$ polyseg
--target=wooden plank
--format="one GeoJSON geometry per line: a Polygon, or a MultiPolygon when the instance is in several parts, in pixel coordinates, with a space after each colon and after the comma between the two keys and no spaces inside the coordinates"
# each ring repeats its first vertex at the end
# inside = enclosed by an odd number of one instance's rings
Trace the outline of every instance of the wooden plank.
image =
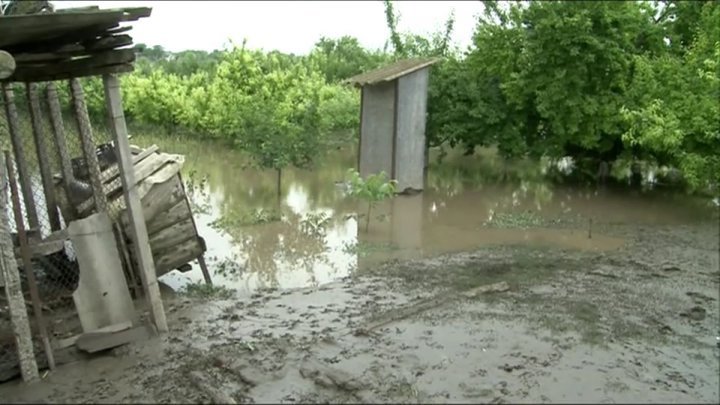
{"type": "Polygon", "coordinates": [[[155,260],[159,276],[178,267],[184,264],[191,262],[204,253],[204,249],[198,237],[187,240],[178,245],[172,247],[163,251],[155,251],[154,254],[155,260]]]}
{"type": "Polygon", "coordinates": [[[198,237],[194,232],[192,220],[188,218],[169,227],[162,230],[149,238],[149,242],[153,251],[160,251],[171,248],[189,239],[198,237]]]}
{"type": "Polygon", "coordinates": [[[204,258],[204,248],[203,250],[203,254],[202,254],[196,258],[203,274],[204,279],[207,285],[213,285],[212,281],[207,265],[204,258]]]}
{"type": "MultiPolygon", "coordinates": [[[[98,67],[93,67],[84,69],[80,69],[68,72],[60,72],[60,73],[50,70],[48,74],[31,77],[25,77],[26,81],[39,82],[57,81],[68,80],[75,78],[90,77],[100,76],[104,74],[110,74],[129,73],[134,70],[134,66],[131,62],[122,64],[98,67]]],[[[9,78],[10,81],[20,81],[13,78],[9,78]]]]}
{"type": "MultiPolygon", "coordinates": [[[[46,99],[48,110],[50,114],[50,119],[53,135],[54,145],[57,151],[62,173],[63,179],[73,179],[72,164],[66,141],[66,135],[62,118],[62,113],[56,86],[54,82],[49,82],[46,88],[46,99]]],[[[69,196],[71,192],[68,181],[63,181],[66,195],[69,196]]]]}
{"type": "MultiPolygon", "coordinates": [[[[151,239],[157,233],[171,226],[187,219],[192,219],[192,213],[185,199],[183,199],[168,210],[163,211],[154,217],[151,217],[148,221],[146,218],[148,233],[151,239]]],[[[194,227],[192,232],[195,233],[194,227]]]]}
{"type": "MultiPolygon", "coordinates": [[[[146,178],[164,162],[161,156],[154,154],[150,154],[147,158],[133,162],[135,174],[140,179],[138,182],[146,178]]],[[[109,196],[121,190],[123,186],[121,181],[117,178],[110,182],[105,182],[102,189],[105,196],[109,196]]],[[[87,200],[78,206],[79,212],[84,213],[94,206],[92,200],[87,200]]],[[[117,170],[117,166],[112,167],[117,170]]],[[[106,170],[103,174],[107,172],[106,170]]]]}
{"type": "Polygon", "coordinates": [[[119,80],[116,75],[104,75],[103,79],[107,109],[114,138],[127,209],[129,215],[130,233],[135,250],[135,256],[147,299],[150,305],[150,312],[157,330],[162,333],[168,331],[168,327],[156,275],[154,262],[150,246],[140,198],[137,191],[134,168],[128,140],[128,136],[122,104],[119,80]]]}
{"type": "MultiPolygon", "coordinates": [[[[154,185],[145,196],[142,201],[143,207],[144,220],[147,222],[158,216],[160,212],[163,212],[181,201],[185,198],[180,180],[176,177],[164,183],[154,185]]],[[[129,226],[129,222],[127,212],[123,212],[120,216],[120,220],[124,227],[129,226]]]]}
{"type": "MultiPolygon", "coordinates": [[[[202,243],[202,249],[203,253],[197,259],[199,265],[201,269],[205,281],[207,285],[212,285],[211,277],[209,272],[204,258],[204,254],[206,247],[203,239],[199,238],[202,243]]],[[[184,200],[190,215],[193,225],[193,231],[195,235],[198,235],[197,226],[194,218],[190,209],[189,202],[187,199],[187,194],[185,190],[185,187],[181,174],[177,174],[183,189],[184,200]]],[[[277,190],[280,190],[279,186],[277,190]]]]}
{"type": "MultiPolygon", "coordinates": [[[[39,376],[31,336],[31,331],[24,296],[22,292],[17,263],[13,251],[13,243],[10,236],[10,230],[8,214],[7,192],[0,192],[0,271],[3,275],[5,294],[10,314],[15,346],[18,352],[19,363],[23,380],[29,382],[38,380],[39,376]]],[[[8,186],[4,158],[0,152],[0,190],[6,190],[8,186]]]]}
{"type": "Polygon", "coordinates": [[[11,76],[14,72],[16,68],[16,61],[14,57],[9,53],[3,50],[0,50],[0,80],[5,79],[11,76]]]}
{"type": "Polygon", "coordinates": [[[31,64],[45,63],[50,62],[57,63],[68,60],[75,57],[87,56],[96,52],[117,48],[133,44],[132,38],[128,35],[118,35],[116,36],[109,36],[98,38],[81,45],[77,44],[72,47],[67,47],[63,50],[58,50],[54,52],[30,53],[23,53],[15,55],[15,61],[19,68],[23,68],[31,64]]]}
{"type": "Polygon", "coordinates": [[[82,146],[83,154],[89,171],[90,181],[93,191],[93,196],[98,212],[107,212],[107,199],[103,191],[98,160],[97,158],[96,147],[93,141],[92,130],[88,112],[84,97],[82,86],[77,78],[70,80],[69,84],[72,102],[74,109],[75,117],[79,132],[82,146]]]}
{"type": "Polygon", "coordinates": [[[13,213],[15,217],[15,225],[17,230],[21,256],[30,292],[30,297],[35,315],[35,320],[43,345],[50,370],[55,370],[55,359],[50,342],[50,338],[42,311],[42,305],[40,301],[40,296],[30,254],[30,248],[28,245],[28,238],[25,232],[25,224],[23,224],[22,211],[20,208],[20,195],[16,181],[10,151],[5,150],[5,163],[7,164],[8,182],[10,185],[10,197],[13,203],[13,213]]]}
{"type": "Polygon", "coordinates": [[[53,232],[59,230],[61,226],[54,189],[51,168],[51,164],[46,143],[46,136],[41,118],[42,114],[36,83],[27,83],[26,88],[30,114],[32,130],[41,178],[45,200],[47,215],[50,228],[53,232]]]}
{"type": "MultiPolygon", "coordinates": [[[[92,333],[105,333],[110,332],[110,333],[123,331],[131,328],[133,324],[129,321],[111,325],[92,331],[92,333]]],[[[62,339],[55,341],[53,347],[57,350],[63,349],[71,346],[75,345],[76,341],[84,334],[79,334],[68,338],[62,339]]]]}
{"type": "Polygon", "coordinates": [[[66,75],[79,76],[77,72],[93,72],[105,67],[123,65],[131,65],[135,58],[135,49],[117,49],[89,54],[85,57],[52,63],[37,65],[22,65],[17,68],[12,76],[7,80],[11,81],[26,82],[50,81],[54,78],[66,75]]]}
{"type": "Polygon", "coordinates": [[[31,184],[29,169],[22,140],[20,133],[18,116],[16,107],[14,103],[14,92],[11,85],[3,83],[2,86],[7,122],[19,177],[20,185],[26,210],[27,221],[31,229],[39,229],[39,221],[31,184]]]}
{"type": "Polygon", "coordinates": [[[90,353],[95,353],[104,350],[106,350],[126,344],[147,339],[152,335],[146,325],[115,332],[96,332],[84,333],[76,340],[75,344],[78,349],[90,353]]]}

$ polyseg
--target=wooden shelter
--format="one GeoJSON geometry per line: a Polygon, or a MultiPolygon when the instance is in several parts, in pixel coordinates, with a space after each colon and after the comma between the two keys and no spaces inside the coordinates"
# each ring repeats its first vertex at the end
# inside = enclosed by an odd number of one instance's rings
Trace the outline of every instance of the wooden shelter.
{"type": "Polygon", "coordinates": [[[399,61],[391,65],[355,76],[345,81],[361,88],[361,115],[360,126],[359,171],[362,177],[383,171],[392,179],[397,180],[397,187],[400,192],[408,190],[422,190],[424,186],[424,172],[426,156],[425,134],[428,84],[430,67],[438,59],[409,59],[399,61]]]}
{"type": "Polygon", "coordinates": [[[130,145],[123,110],[118,74],[132,71],[135,58],[132,39],[127,33],[132,27],[120,25],[151,15],[151,9],[146,7],[102,10],[94,6],[41,14],[0,16],[0,83],[12,152],[0,157],[0,185],[10,187],[17,235],[14,242],[7,211],[9,206],[4,187],[0,197],[0,286],[4,289],[12,321],[21,372],[25,380],[34,380],[38,374],[31,343],[21,282],[28,283],[39,331],[42,336],[49,366],[54,367],[49,334],[44,326],[34,259],[44,259],[62,249],[68,241],[67,224],[95,213],[107,214],[114,223],[118,248],[129,285],[135,275],[139,276],[154,327],[162,333],[168,330],[157,279],[159,275],[197,259],[208,283],[209,276],[202,257],[206,246],[198,235],[179,173],[183,156],[161,153],[156,146],[144,150],[130,145]],[[102,76],[104,97],[112,141],[99,146],[92,129],[80,78],[102,76]],[[70,109],[78,132],[80,157],[73,159],[69,151],[58,90],[62,84],[56,81],[65,81],[70,97],[70,109]],[[32,137],[24,137],[18,116],[13,83],[24,83],[31,127],[32,137]],[[37,172],[31,171],[29,161],[37,162],[37,172]],[[49,119],[44,121],[43,106],[49,111],[49,119]],[[17,272],[20,265],[24,268],[25,279],[17,272]],[[43,104],[38,90],[45,88],[43,104]],[[33,187],[39,177],[40,187],[33,187]]]}

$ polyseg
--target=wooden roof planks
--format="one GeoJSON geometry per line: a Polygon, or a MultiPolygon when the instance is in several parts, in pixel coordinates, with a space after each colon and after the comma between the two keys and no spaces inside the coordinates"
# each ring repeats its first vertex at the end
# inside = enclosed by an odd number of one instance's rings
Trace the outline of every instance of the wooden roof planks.
{"type": "Polygon", "coordinates": [[[151,14],[151,8],[144,7],[100,10],[95,7],[61,10],[54,13],[8,16],[0,16],[0,49],[9,52],[15,59],[16,67],[14,73],[2,81],[31,82],[62,80],[80,77],[132,71],[135,58],[134,50],[128,47],[133,44],[132,38],[125,33],[132,28],[128,26],[120,27],[120,23],[138,20],[151,14]]]}

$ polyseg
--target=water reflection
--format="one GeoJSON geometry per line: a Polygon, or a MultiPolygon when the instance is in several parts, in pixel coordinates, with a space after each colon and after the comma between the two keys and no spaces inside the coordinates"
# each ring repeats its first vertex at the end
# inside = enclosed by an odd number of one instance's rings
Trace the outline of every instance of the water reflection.
{"type": "MultiPolygon", "coordinates": [[[[412,196],[399,196],[374,208],[368,231],[358,226],[366,207],[346,198],[342,188],[336,185],[357,161],[353,150],[341,150],[325,159],[313,170],[286,170],[283,174],[282,199],[277,199],[275,173],[243,169],[244,159],[234,152],[204,144],[182,143],[163,145],[168,150],[187,155],[184,170],[195,205],[207,208],[196,213],[198,227],[208,246],[207,258],[216,283],[248,292],[261,287],[291,288],[321,285],[389,259],[409,259],[449,252],[465,251],[492,244],[524,244],[586,250],[616,250],[624,241],[593,232],[588,238],[589,218],[595,223],[646,223],[679,224],[707,219],[708,210],[699,209],[695,199],[673,194],[633,193],[611,189],[577,188],[552,185],[537,164],[502,162],[492,156],[448,158],[441,166],[430,166],[425,192],[412,196]]],[[[173,287],[203,280],[198,270],[183,274],[172,272],[162,278],[173,287]]]]}

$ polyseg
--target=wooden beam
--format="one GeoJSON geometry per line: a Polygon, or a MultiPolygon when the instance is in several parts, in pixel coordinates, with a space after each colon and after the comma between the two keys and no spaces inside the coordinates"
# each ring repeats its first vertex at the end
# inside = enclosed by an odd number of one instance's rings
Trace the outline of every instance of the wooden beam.
{"type": "Polygon", "coordinates": [[[111,50],[117,48],[133,44],[132,38],[128,35],[117,35],[115,36],[110,36],[94,39],[82,44],[74,44],[70,46],[66,46],[53,52],[29,53],[21,53],[14,56],[15,61],[19,68],[25,68],[28,64],[51,63],[58,63],[63,61],[67,61],[74,57],[88,56],[95,52],[111,50]]]}
{"type": "Polygon", "coordinates": [[[30,114],[32,130],[44,194],[48,220],[51,232],[58,231],[61,227],[51,170],[51,164],[46,143],[46,136],[41,118],[42,112],[37,90],[37,85],[33,83],[27,83],[26,88],[30,114]]]}
{"type": "Polygon", "coordinates": [[[79,132],[84,156],[89,172],[91,185],[93,190],[93,195],[97,212],[108,212],[107,207],[107,198],[103,190],[99,166],[96,149],[93,139],[89,116],[84,98],[83,90],[79,80],[76,78],[70,80],[70,87],[72,102],[74,109],[75,117],[79,132]]]}
{"type": "Polygon", "coordinates": [[[11,54],[3,50],[0,50],[0,80],[5,79],[11,76],[14,72],[16,68],[16,61],[11,54]]]}
{"type": "MultiPolygon", "coordinates": [[[[22,377],[25,382],[31,382],[39,379],[39,375],[31,336],[31,331],[24,296],[22,292],[18,268],[14,253],[13,244],[11,239],[7,206],[7,192],[0,192],[0,271],[3,275],[5,293],[8,303],[15,343],[17,349],[22,377]]],[[[0,153],[0,189],[7,190],[6,167],[2,153],[0,153]]]]}
{"type": "Polygon", "coordinates": [[[125,120],[122,103],[119,80],[116,75],[103,75],[106,105],[111,121],[119,167],[130,221],[130,233],[135,250],[135,255],[146,296],[150,305],[150,312],[157,330],[162,333],[169,331],[155,271],[155,266],[150,248],[149,241],[140,198],[138,194],[125,120]]]}
{"type": "Polygon", "coordinates": [[[20,133],[18,116],[16,107],[14,103],[14,92],[11,84],[3,83],[2,87],[4,98],[5,109],[8,126],[15,159],[17,166],[21,189],[26,210],[27,221],[31,229],[39,230],[39,222],[33,194],[28,164],[25,155],[24,147],[20,133]]]}
{"type": "Polygon", "coordinates": [[[123,64],[84,68],[73,71],[63,72],[53,72],[51,69],[43,73],[45,74],[34,76],[26,76],[22,78],[25,80],[17,80],[14,76],[6,80],[9,81],[42,82],[53,81],[62,81],[77,78],[99,76],[106,74],[111,74],[128,73],[134,70],[133,64],[129,63],[123,63],[123,64]]]}
{"type": "Polygon", "coordinates": [[[29,65],[18,66],[13,75],[5,80],[23,82],[52,81],[46,79],[49,77],[56,77],[69,74],[75,77],[79,76],[77,72],[82,72],[93,71],[103,67],[127,64],[131,64],[135,59],[135,49],[119,49],[90,54],[86,57],[53,63],[49,63],[36,66],[29,65]]]}

